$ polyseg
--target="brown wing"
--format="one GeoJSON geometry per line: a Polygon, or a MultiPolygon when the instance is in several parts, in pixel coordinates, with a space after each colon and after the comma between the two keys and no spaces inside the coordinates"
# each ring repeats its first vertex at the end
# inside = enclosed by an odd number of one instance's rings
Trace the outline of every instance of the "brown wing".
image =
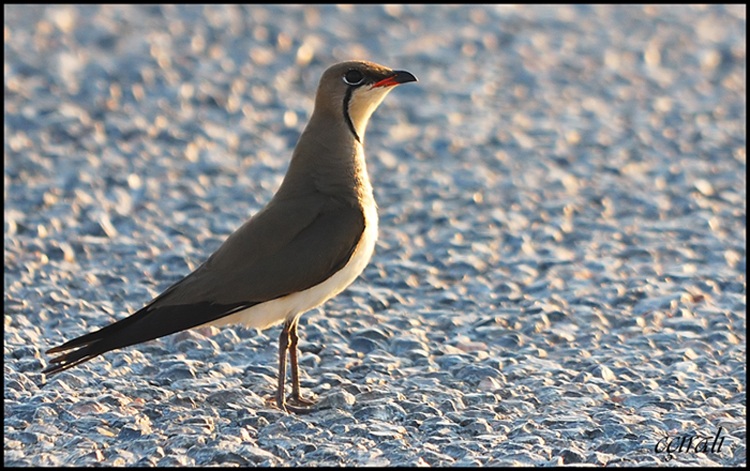
{"type": "Polygon", "coordinates": [[[164,336],[210,322],[257,304],[310,288],[320,283],[345,266],[351,257],[364,230],[364,217],[360,208],[324,195],[316,195],[305,200],[298,199],[274,200],[264,209],[232,234],[218,250],[202,265],[192,273],[173,285],[143,308],[125,319],[51,349],[48,353],[77,349],[51,360],[51,364],[43,373],[53,374],[95,357],[105,352],[164,336]]]}

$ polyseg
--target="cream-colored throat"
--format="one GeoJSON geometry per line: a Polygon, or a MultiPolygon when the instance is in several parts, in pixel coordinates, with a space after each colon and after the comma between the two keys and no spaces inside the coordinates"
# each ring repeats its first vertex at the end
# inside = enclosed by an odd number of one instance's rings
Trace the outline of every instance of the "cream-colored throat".
{"type": "Polygon", "coordinates": [[[373,113],[393,87],[385,87],[371,88],[364,86],[354,90],[349,100],[348,109],[349,117],[356,132],[360,139],[364,139],[365,131],[370,118],[373,113]]]}

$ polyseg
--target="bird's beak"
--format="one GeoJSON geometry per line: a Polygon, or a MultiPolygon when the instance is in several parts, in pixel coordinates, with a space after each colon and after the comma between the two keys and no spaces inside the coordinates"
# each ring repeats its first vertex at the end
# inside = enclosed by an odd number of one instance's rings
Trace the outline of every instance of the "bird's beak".
{"type": "Polygon", "coordinates": [[[393,75],[390,76],[373,84],[372,88],[393,86],[405,83],[412,82],[416,82],[417,78],[409,72],[405,71],[393,71],[393,75]]]}

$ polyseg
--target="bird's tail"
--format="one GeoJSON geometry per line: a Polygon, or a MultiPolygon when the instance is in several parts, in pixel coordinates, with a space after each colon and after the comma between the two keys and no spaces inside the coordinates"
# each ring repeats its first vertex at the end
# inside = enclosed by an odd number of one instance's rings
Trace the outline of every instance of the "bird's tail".
{"type": "Polygon", "coordinates": [[[158,305],[150,304],[130,316],[94,332],[82,336],[48,350],[47,354],[67,352],[50,360],[50,365],[42,372],[47,375],[55,374],[92,359],[106,352],[158,338],[215,321],[247,306],[242,303],[223,305],[206,302],[187,305],[158,305]]]}
{"type": "Polygon", "coordinates": [[[97,356],[112,350],[136,343],[156,338],[155,336],[141,335],[136,339],[131,335],[122,335],[133,329],[134,317],[141,313],[137,313],[132,316],[109,325],[97,331],[90,333],[69,341],[59,346],[49,349],[46,353],[51,354],[67,352],[50,360],[50,364],[42,373],[49,376],[60,372],[92,359],[97,356]],[[126,343],[126,338],[134,341],[126,343]]]}

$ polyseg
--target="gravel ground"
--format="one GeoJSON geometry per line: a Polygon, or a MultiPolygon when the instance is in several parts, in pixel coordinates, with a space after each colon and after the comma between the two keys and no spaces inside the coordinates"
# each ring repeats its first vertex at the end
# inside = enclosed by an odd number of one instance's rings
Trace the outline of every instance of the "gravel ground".
{"type": "Polygon", "coordinates": [[[516,7],[284,6],[221,7],[5,6],[4,257],[4,464],[12,466],[149,465],[696,465],[746,466],[746,7],[516,7]],[[283,177],[293,146],[310,113],[319,76],[332,62],[359,57],[414,72],[421,81],[393,91],[371,120],[366,147],[381,218],[380,237],[372,263],[345,293],[301,318],[303,390],[320,401],[312,415],[287,415],[274,408],[278,327],[261,332],[239,326],[193,330],[115,352],[45,380],[45,349],[121,318],[200,264],[228,235],[270,198],[283,177]],[[719,429],[723,447],[666,453],[663,448],[685,436],[713,437],[719,429]]]}

